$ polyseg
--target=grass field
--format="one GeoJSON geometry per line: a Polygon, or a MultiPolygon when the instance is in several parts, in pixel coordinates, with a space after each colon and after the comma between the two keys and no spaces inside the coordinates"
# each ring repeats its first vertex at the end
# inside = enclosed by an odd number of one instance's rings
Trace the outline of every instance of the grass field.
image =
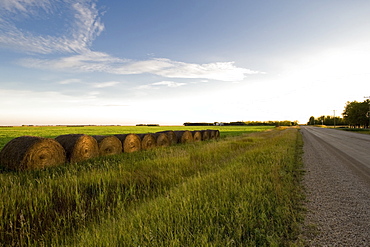
{"type": "MultiPolygon", "coordinates": [[[[146,151],[94,159],[76,164],[70,164],[38,171],[0,173],[0,246],[7,246],[271,246],[288,246],[297,245],[298,226],[302,218],[301,204],[303,199],[300,181],[302,175],[300,158],[302,141],[298,130],[293,128],[286,129],[267,127],[218,127],[221,133],[220,140],[173,146],[146,151]]],[[[143,133],[173,129],[205,129],[200,127],[94,127],[12,127],[0,129],[0,141],[2,146],[11,139],[23,135],[32,135],[50,137],[73,133],[96,134],[143,133]]]]}
{"type": "Polygon", "coordinates": [[[341,130],[355,132],[363,134],[370,134],[370,129],[354,128],[338,128],[341,130]]]}
{"type": "Polygon", "coordinates": [[[254,127],[236,126],[185,126],[115,126],[92,126],[76,127],[54,126],[37,126],[33,127],[25,126],[16,126],[14,127],[0,127],[0,151],[5,145],[5,144],[14,138],[26,135],[54,138],[60,135],[69,134],[103,135],[125,134],[130,133],[151,133],[168,130],[193,130],[216,129],[221,130],[221,136],[240,135],[238,134],[270,129],[274,127],[270,126],[258,126],[254,127]]]}

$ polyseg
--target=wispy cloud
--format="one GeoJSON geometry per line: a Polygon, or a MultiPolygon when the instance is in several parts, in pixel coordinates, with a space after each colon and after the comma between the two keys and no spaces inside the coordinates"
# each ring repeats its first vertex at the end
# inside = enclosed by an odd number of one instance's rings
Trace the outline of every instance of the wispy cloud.
{"type": "Polygon", "coordinates": [[[158,82],[151,84],[155,86],[160,86],[175,87],[179,87],[185,85],[186,85],[186,83],[182,83],[170,81],[160,81],[162,82],[158,82]]]}
{"type": "Polygon", "coordinates": [[[186,83],[182,83],[171,81],[159,81],[161,82],[150,83],[152,84],[142,85],[135,88],[138,89],[150,89],[162,87],[167,87],[174,88],[179,87],[185,85],[186,85],[186,83]]]}
{"type": "Polygon", "coordinates": [[[121,82],[115,81],[107,81],[109,82],[94,83],[93,86],[95,88],[101,88],[112,87],[120,83],[121,82]]]}
{"type": "Polygon", "coordinates": [[[86,82],[80,79],[65,79],[67,80],[58,81],[57,84],[65,85],[74,84],[81,84],[88,85],[94,88],[102,88],[113,87],[121,83],[122,82],[117,81],[113,81],[97,82],[86,82]]]}
{"type": "Polygon", "coordinates": [[[18,51],[23,51],[31,53],[47,54],[56,53],[82,53],[88,50],[95,38],[104,30],[104,26],[100,19],[100,15],[94,3],[88,0],[73,1],[71,0],[60,1],[54,0],[2,0],[0,3],[0,46],[12,49],[18,51]],[[21,14],[25,19],[30,18],[35,18],[46,14],[53,15],[57,4],[63,4],[64,7],[71,12],[73,17],[69,24],[70,29],[65,31],[61,36],[55,36],[34,34],[30,31],[25,31],[17,27],[16,22],[14,18],[14,14],[21,14]]]}
{"type": "Polygon", "coordinates": [[[35,14],[35,9],[41,8],[45,11],[49,12],[51,8],[51,4],[50,0],[2,0],[0,3],[0,7],[2,8],[3,12],[5,11],[13,13],[20,13],[24,15],[28,16],[31,14],[35,14]]]}
{"type": "MultiPolygon", "coordinates": [[[[148,60],[138,61],[115,57],[103,52],[94,51],[90,49],[94,40],[99,36],[104,29],[104,25],[101,21],[99,12],[94,0],[1,0],[0,5],[0,46],[23,51],[29,54],[42,54],[45,58],[39,58],[30,57],[19,60],[20,65],[31,68],[66,71],[71,72],[101,72],[122,75],[142,74],[148,73],[167,78],[185,78],[226,81],[241,81],[248,75],[260,72],[238,67],[232,62],[217,62],[204,64],[188,63],[162,58],[152,58],[148,60]],[[68,25],[69,29],[58,36],[42,35],[18,28],[14,17],[15,13],[21,14],[25,18],[35,18],[44,14],[51,16],[61,9],[69,11],[68,15],[73,17],[68,25]],[[64,8],[57,8],[61,3],[64,8]],[[50,54],[59,56],[51,58],[50,54]]],[[[101,87],[107,87],[107,83],[101,87]]]]}
{"type": "Polygon", "coordinates": [[[136,61],[125,59],[116,58],[101,52],[90,52],[92,51],[82,54],[54,59],[37,59],[31,58],[23,59],[19,62],[22,66],[41,69],[64,70],[80,72],[101,72],[124,75],[149,73],[168,78],[196,78],[212,80],[229,81],[240,81],[244,79],[246,75],[256,74],[260,72],[235,66],[234,62],[220,62],[204,64],[194,64],[175,61],[164,58],[160,58],[143,61],[136,61]]]}
{"type": "Polygon", "coordinates": [[[56,59],[43,59],[27,58],[19,60],[19,64],[26,67],[43,69],[62,70],[74,71],[79,72],[105,72],[117,74],[118,67],[122,66],[122,64],[126,64],[129,60],[125,59],[116,58],[102,52],[85,51],[84,53],[65,57],[61,57],[56,59]]]}
{"type": "Polygon", "coordinates": [[[68,84],[81,83],[81,80],[79,79],[66,79],[68,80],[63,80],[58,82],[58,84],[65,84],[63,85],[68,84]]]}
{"type": "Polygon", "coordinates": [[[205,64],[193,64],[181,62],[169,61],[172,66],[168,67],[157,72],[157,74],[164,77],[175,78],[198,78],[218,80],[225,81],[238,81],[243,80],[246,74],[255,74],[259,72],[243,68],[236,67],[233,62],[220,62],[205,64]]]}

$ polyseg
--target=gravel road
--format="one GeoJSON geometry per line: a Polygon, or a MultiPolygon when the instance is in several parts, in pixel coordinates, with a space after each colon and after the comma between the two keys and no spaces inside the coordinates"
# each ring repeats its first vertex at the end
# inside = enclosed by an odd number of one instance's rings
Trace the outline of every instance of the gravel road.
{"type": "Polygon", "coordinates": [[[304,151],[303,160],[306,172],[304,183],[308,193],[306,206],[308,210],[304,228],[304,238],[307,242],[307,246],[370,246],[370,135],[361,134],[331,129],[302,126],[300,131],[303,135],[304,145],[304,151]]]}

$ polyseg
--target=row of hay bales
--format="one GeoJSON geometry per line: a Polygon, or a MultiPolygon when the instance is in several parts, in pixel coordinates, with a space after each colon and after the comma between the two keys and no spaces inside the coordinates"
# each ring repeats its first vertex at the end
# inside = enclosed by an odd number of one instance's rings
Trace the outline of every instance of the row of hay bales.
{"type": "Polygon", "coordinates": [[[155,133],[137,134],[97,135],[73,134],[61,135],[55,138],[56,139],[31,136],[23,136],[13,139],[4,146],[0,153],[0,165],[8,169],[15,170],[26,170],[39,169],[59,165],[68,162],[74,163],[97,157],[123,153],[129,153],[144,150],[148,150],[157,147],[163,147],[173,145],[179,143],[188,143],[220,138],[220,134],[218,130],[211,130],[191,131],[185,130],[183,131],[164,131],[155,133]]]}

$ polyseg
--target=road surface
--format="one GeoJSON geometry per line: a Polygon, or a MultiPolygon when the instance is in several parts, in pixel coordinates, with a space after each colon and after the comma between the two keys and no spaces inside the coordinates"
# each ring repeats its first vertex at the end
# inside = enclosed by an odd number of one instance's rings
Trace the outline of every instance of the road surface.
{"type": "Polygon", "coordinates": [[[304,238],[306,239],[308,246],[370,246],[370,135],[359,134],[340,130],[302,126],[300,131],[303,135],[304,145],[304,149],[303,160],[306,172],[304,182],[308,194],[307,199],[307,205],[308,212],[304,228],[304,238]]]}

